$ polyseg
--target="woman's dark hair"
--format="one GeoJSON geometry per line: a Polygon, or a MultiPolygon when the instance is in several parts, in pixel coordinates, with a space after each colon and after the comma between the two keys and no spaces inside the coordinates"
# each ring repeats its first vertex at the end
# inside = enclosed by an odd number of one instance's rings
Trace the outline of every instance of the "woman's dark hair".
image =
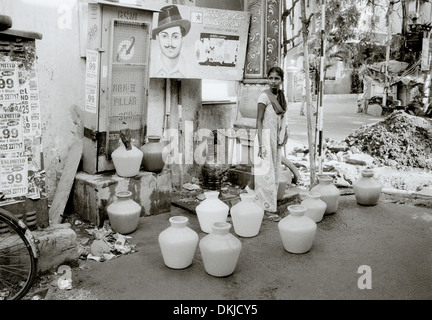
{"type": "MultiPolygon", "coordinates": [[[[284,113],[287,109],[287,105],[283,91],[279,89],[277,93],[277,98],[282,107],[282,108],[284,111],[284,113]]],[[[280,77],[283,82],[284,78],[284,74],[283,70],[279,67],[278,66],[274,66],[269,69],[267,73],[267,78],[273,72],[277,73],[280,77]]]]}
{"type": "Polygon", "coordinates": [[[269,73],[275,72],[280,76],[282,81],[284,80],[284,74],[283,70],[279,67],[278,66],[274,66],[269,69],[267,73],[267,77],[271,74],[269,73]]]}

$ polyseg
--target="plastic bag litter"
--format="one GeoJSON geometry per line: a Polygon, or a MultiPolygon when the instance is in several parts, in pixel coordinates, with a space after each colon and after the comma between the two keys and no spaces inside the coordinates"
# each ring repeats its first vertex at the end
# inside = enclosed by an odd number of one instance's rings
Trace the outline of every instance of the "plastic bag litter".
{"type": "Polygon", "coordinates": [[[132,238],[119,234],[115,234],[117,235],[117,239],[114,244],[114,249],[118,251],[123,254],[125,254],[131,252],[132,247],[126,244],[127,238],[132,238]]]}
{"type": "Polygon", "coordinates": [[[59,280],[58,278],[58,288],[64,290],[68,290],[72,289],[72,279],[64,279],[60,278],[59,280]]]}
{"type": "Polygon", "coordinates": [[[128,243],[128,239],[131,239],[131,236],[125,236],[118,233],[114,233],[112,229],[106,223],[103,228],[86,229],[87,232],[95,238],[92,243],[90,247],[90,252],[87,256],[87,259],[95,260],[96,261],[101,262],[112,259],[121,254],[127,254],[135,251],[133,249],[136,245],[128,243]]]}
{"type": "Polygon", "coordinates": [[[186,190],[192,191],[201,189],[201,187],[199,185],[190,183],[185,183],[184,185],[183,183],[183,188],[188,189],[186,190]]]}

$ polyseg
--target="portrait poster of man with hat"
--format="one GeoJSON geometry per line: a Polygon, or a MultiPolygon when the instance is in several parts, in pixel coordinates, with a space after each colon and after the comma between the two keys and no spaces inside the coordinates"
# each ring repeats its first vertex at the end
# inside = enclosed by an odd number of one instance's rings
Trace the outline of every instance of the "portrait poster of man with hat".
{"type": "Polygon", "coordinates": [[[155,39],[158,43],[160,50],[159,58],[152,62],[150,71],[155,77],[172,78],[187,78],[187,67],[186,60],[182,54],[182,49],[185,35],[186,37],[189,32],[191,27],[191,20],[183,19],[176,5],[170,5],[162,8],[159,14],[157,27],[152,30],[152,39],[155,39]]]}
{"type": "Polygon", "coordinates": [[[173,78],[237,80],[242,80],[250,16],[248,12],[214,9],[170,4],[163,6],[153,15],[153,20],[149,76],[153,78],[173,78]],[[208,49],[216,38],[218,45],[218,60],[222,63],[203,63],[203,59],[208,57],[208,49]]]}

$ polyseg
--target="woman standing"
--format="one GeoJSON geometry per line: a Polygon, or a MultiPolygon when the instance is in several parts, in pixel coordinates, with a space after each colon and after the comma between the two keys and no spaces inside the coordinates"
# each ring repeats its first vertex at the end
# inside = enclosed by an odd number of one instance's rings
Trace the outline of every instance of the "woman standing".
{"type": "Polygon", "coordinates": [[[286,125],[287,125],[287,118],[286,114],[287,106],[283,91],[279,89],[283,82],[284,73],[280,67],[272,67],[267,73],[268,83],[270,88],[265,90],[259,95],[257,116],[258,155],[268,166],[266,173],[254,171],[254,179],[255,191],[257,199],[262,205],[265,211],[273,213],[277,212],[277,197],[279,173],[281,166],[281,148],[286,144],[288,136],[286,125]]]}

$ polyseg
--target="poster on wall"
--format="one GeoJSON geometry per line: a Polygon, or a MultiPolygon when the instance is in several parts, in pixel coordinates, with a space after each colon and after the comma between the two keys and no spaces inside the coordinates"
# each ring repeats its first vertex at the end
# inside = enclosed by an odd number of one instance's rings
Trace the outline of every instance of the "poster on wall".
{"type": "Polygon", "coordinates": [[[90,112],[96,114],[97,112],[97,106],[98,90],[97,92],[98,80],[97,82],[98,77],[99,53],[95,50],[87,49],[86,68],[85,91],[85,111],[90,112]]]}
{"type": "Polygon", "coordinates": [[[37,137],[40,137],[42,133],[41,130],[41,118],[40,109],[39,94],[37,77],[35,68],[33,66],[31,73],[29,85],[30,95],[30,108],[31,116],[30,120],[31,124],[31,134],[37,137]]]}
{"type": "Polygon", "coordinates": [[[32,135],[31,109],[30,102],[30,87],[28,82],[24,82],[26,83],[20,85],[20,98],[21,102],[20,102],[18,111],[22,113],[23,119],[23,130],[24,136],[27,136],[32,135]]]}
{"type": "Polygon", "coordinates": [[[160,12],[154,13],[151,45],[150,66],[149,72],[151,78],[177,78],[231,80],[239,80],[243,79],[250,16],[248,12],[177,5],[168,5],[160,7],[160,12]]]}
{"type": "Polygon", "coordinates": [[[0,151],[5,153],[10,152],[17,152],[24,151],[23,130],[22,114],[17,112],[0,112],[0,151]]]}
{"type": "Polygon", "coordinates": [[[24,196],[38,199],[45,191],[45,173],[42,169],[41,122],[41,112],[36,69],[33,59],[28,59],[35,56],[35,41],[23,41],[22,44],[25,55],[20,52],[12,52],[0,55],[0,191],[4,193],[6,198],[12,198],[24,196]]]}
{"type": "Polygon", "coordinates": [[[10,198],[20,196],[25,196],[28,191],[28,174],[27,161],[26,157],[17,157],[13,158],[4,158],[0,159],[0,169],[1,167],[0,177],[1,191],[5,194],[5,198],[10,198]]]}
{"type": "Polygon", "coordinates": [[[16,62],[10,61],[6,61],[4,62],[0,62],[0,104],[3,105],[4,103],[17,102],[19,101],[19,85],[18,66],[16,62]]]}

